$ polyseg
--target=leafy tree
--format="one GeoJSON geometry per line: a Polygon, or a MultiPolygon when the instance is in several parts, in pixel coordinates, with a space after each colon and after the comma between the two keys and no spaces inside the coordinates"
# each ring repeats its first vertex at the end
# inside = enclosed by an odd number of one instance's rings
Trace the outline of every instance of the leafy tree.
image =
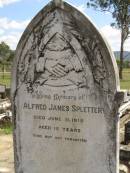
{"type": "MultiPolygon", "coordinates": [[[[130,61],[128,60],[127,60],[123,62],[123,68],[129,68],[130,66],[130,61]]],[[[120,60],[118,59],[116,61],[119,68],[120,64],[120,60]]]]}
{"type": "Polygon", "coordinates": [[[116,60],[118,66],[119,68],[120,62],[120,61],[121,60],[117,59],[116,60]]]}
{"type": "Polygon", "coordinates": [[[7,65],[9,66],[11,64],[14,57],[14,51],[12,51],[8,45],[4,42],[1,42],[0,45],[0,64],[2,68],[3,74],[3,79],[4,77],[5,69],[7,65]]]}
{"type": "Polygon", "coordinates": [[[123,68],[129,68],[130,67],[129,64],[130,63],[127,59],[125,62],[124,60],[123,68]]]}
{"type": "Polygon", "coordinates": [[[6,61],[11,62],[13,59],[14,55],[14,51],[10,49],[10,48],[5,42],[1,42],[0,45],[0,60],[1,62],[5,61],[6,63],[6,61]]]}
{"type": "Polygon", "coordinates": [[[121,40],[120,53],[120,57],[119,74],[121,80],[123,78],[122,74],[123,68],[123,60],[124,44],[128,37],[129,37],[130,31],[130,0],[89,0],[87,1],[87,5],[88,7],[92,7],[96,10],[99,10],[105,12],[107,12],[106,11],[111,13],[113,18],[115,19],[115,22],[110,25],[114,27],[120,29],[121,33],[121,40]]]}
{"type": "Polygon", "coordinates": [[[12,63],[15,55],[15,51],[13,50],[11,50],[9,55],[6,60],[7,62],[12,63]]]}

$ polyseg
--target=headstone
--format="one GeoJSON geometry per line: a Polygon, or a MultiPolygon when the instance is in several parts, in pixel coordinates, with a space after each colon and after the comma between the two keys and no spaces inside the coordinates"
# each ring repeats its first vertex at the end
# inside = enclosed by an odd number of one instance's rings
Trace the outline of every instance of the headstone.
{"type": "Polygon", "coordinates": [[[125,125],[125,144],[126,144],[130,143],[130,121],[128,121],[125,125]]]}
{"type": "Polygon", "coordinates": [[[15,62],[13,70],[12,93],[12,97],[14,121],[15,167],[17,173],[96,173],[116,173],[118,165],[118,141],[117,114],[119,105],[117,92],[119,88],[119,84],[118,73],[116,63],[112,53],[106,42],[91,21],[75,8],[65,2],[59,1],[52,1],[42,10],[38,14],[29,25],[25,31],[17,47],[15,62]]]}

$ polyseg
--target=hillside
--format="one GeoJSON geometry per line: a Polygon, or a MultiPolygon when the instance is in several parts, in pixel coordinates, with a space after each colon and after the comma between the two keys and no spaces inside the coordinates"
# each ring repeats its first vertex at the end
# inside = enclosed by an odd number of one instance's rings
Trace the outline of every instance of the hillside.
{"type": "MultiPolygon", "coordinates": [[[[124,59],[130,61],[130,51],[125,51],[124,54],[124,59]]],[[[120,51],[114,51],[114,52],[116,59],[119,59],[120,55],[120,51]]]]}

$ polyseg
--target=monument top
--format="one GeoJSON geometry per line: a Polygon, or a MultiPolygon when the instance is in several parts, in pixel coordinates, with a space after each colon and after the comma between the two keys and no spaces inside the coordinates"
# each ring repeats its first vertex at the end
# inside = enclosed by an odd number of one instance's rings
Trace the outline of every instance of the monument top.
{"type": "Polygon", "coordinates": [[[53,2],[54,2],[56,6],[62,5],[63,1],[61,0],[53,0],[53,2]]]}

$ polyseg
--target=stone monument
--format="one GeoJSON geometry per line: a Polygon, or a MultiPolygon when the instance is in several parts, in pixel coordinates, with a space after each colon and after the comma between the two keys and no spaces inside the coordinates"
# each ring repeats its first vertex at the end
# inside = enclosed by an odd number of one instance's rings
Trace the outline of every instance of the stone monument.
{"type": "Polygon", "coordinates": [[[23,34],[21,39],[17,47],[15,61],[13,70],[12,91],[12,97],[14,121],[14,137],[15,165],[16,173],[93,173],[116,173],[118,169],[118,119],[117,115],[119,104],[118,99],[119,81],[117,67],[113,54],[103,37],[89,19],[75,8],[65,2],[55,0],[51,2],[39,12],[29,25],[23,34]]]}

